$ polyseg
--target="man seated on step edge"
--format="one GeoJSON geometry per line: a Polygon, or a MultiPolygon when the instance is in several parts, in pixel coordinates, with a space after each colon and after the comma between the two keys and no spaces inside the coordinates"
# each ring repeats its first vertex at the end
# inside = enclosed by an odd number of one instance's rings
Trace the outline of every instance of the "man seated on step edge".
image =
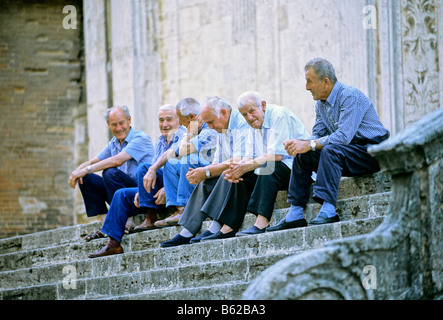
{"type": "MultiPolygon", "coordinates": [[[[136,171],[139,164],[145,162],[151,162],[154,156],[154,146],[152,142],[151,137],[142,131],[136,131],[131,126],[131,117],[127,106],[116,106],[106,110],[105,115],[105,119],[110,130],[114,137],[109,142],[106,146],[99,154],[88,161],[81,164],[72,172],[68,180],[71,187],[74,188],[79,181],[79,186],[85,205],[87,216],[92,217],[98,216],[103,224],[105,220],[108,210],[107,204],[111,204],[114,194],[118,189],[137,186],[136,177],[136,171]],[[101,176],[94,174],[94,172],[103,171],[101,176]]],[[[85,237],[87,241],[98,238],[104,237],[104,234],[99,230],[85,237]]]]}
{"type": "Polygon", "coordinates": [[[183,219],[179,223],[185,228],[171,240],[160,244],[164,247],[232,237],[257,234],[265,232],[273,213],[275,200],[279,190],[287,190],[289,182],[290,170],[293,158],[288,155],[284,147],[284,141],[292,138],[307,139],[309,135],[303,124],[288,108],[269,104],[256,92],[246,92],[238,98],[238,109],[248,124],[245,157],[239,161],[231,162],[218,180],[199,211],[195,210],[200,207],[200,203],[192,207],[192,196],[189,205],[191,209],[188,216],[183,215],[183,219]],[[198,237],[194,237],[206,216],[218,223],[218,230],[208,230],[198,237]],[[237,233],[247,211],[258,215],[254,226],[247,230],[237,233]],[[192,225],[187,221],[192,220],[192,225]]]}
{"type": "Polygon", "coordinates": [[[189,170],[209,165],[212,162],[216,147],[216,142],[218,133],[214,130],[209,128],[207,124],[202,121],[201,116],[201,107],[198,101],[193,98],[185,98],[177,104],[176,113],[182,125],[186,127],[187,131],[182,138],[179,149],[174,153],[167,155],[169,160],[165,162],[165,157],[159,159],[157,163],[150,167],[143,179],[144,188],[141,192],[154,188],[156,183],[156,177],[153,173],[156,168],[164,163],[164,169],[163,178],[167,208],[174,207],[177,209],[170,216],[165,219],[154,222],[155,227],[161,228],[173,226],[177,225],[185,206],[196,186],[190,183],[186,177],[189,170]]]}
{"type": "MultiPolygon", "coordinates": [[[[92,258],[109,255],[123,253],[123,249],[120,244],[123,236],[125,221],[131,216],[146,213],[146,218],[142,225],[134,230],[134,233],[155,228],[154,223],[157,219],[157,211],[161,204],[167,204],[167,194],[173,194],[174,190],[168,187],[165,178],[168,159],[175,160],[180,153],[186,161],[182,162],[181,166],[196,167],[208,159],[215,152],[209,147],[214,145],[214,130],[205,129],[205,124],[199,121],[196,126],[201,135],[186,140],[183,135],[184,127],[180,127],[174,134],[172,140],[166,140],[167,131],[177,127],[178,122],[185,124],[191,130],[191,124],[199,120],[199,104],[195,99],[189,98],[181,100],[176,107],[168,105],[159,109],[159,123],[162,134],[157,145],[157,153],[156,160],[152,166],[142,164],[137,173],[138,188],[123,189],[117,192],[111,204],[109,218],[106,219],[103,231],[110,237],[107,245],[101,251],[88,255],[92,258]],[[152,168],[156,169],[156,180],[149,192],[145,189],[146,173],[152,168]],[[201,158],[195,161],[194,154],[188,156],[186,152],[200,153],[201,158]],[[161,168],[164,162],[166,168],[161,168]],[[198,147],[195,151],[192,146],[198,147]]],[[[185,185],[185,191],[175,189],[180,195],[189,197],[192,190],[185,185]]],[[[171,197],[177,199],[177,193],[171,197]]]]}
{"type": "Polygon", "coordinates": [[[371,101],[358,89],[343,84],[337,80],[334,69],[331,63],[323,59],[317,58],[308,62],[305,67],[306,89],[310,91],[317,102],[315,106],[316,119],[310,140],[291,139],[285,142],[285,147],[289,154],[294,156],[288,193],[288,201],[291,205],[289,212],[277,225],[268,228],[267,231],[273,231],[307,226],[303,213],[310,196],[310,187],[313,182],[311,178],[312,170],[317,173],[313,191],[313,199],[322,205],[318,215],[308,223],[314,225],[338,222],[339,218],[335,209],[341,176],[357,176],[374,173],[380,170],[377,160],[366,151],[371,144],[378,144],[389,138],[390,133],[382,124],[371,101]]]}
{"type": "MultiPolygon", "coordinates": [[[[204,122],[208,124],[209,128],[216,130],[219,133],[217,139],[217,146],[212,163],[208,166],[194,169],[188,172],[187,177],[190,183],[196,186],[183,212],[178,224],[184,227],[180,234],[178,234],[172,239],[161,244],[162,247],[174,246],[182,244],[182,240],[189,244],[189,238],[196,234],[200,229],[203,221],[208,217],[200,211],[219,179],[222,173],[229,168],[229,163],[236,160],[241,160],[245,154],[246,138],[249,126],[238,110],[234,109],[225,101],[218,97],[209,97],[202,105],[202,111],[201,115],[204,122]]],[[[221,226],[218,222],[213,221],[208,231],[204,235],[211,235],[210,230],[214,233],[218,232],[221,226]]]]}

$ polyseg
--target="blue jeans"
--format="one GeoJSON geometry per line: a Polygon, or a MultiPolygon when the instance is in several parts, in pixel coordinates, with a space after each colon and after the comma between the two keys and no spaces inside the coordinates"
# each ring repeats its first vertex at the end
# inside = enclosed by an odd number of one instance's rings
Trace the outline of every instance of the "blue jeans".
{"type": "Polygon", "coordinates": [[[180,159],[171,159],[164,165],[164,185],[167,202],[165,206],[185,206],[187,203],[196,185],[190,184],[186,176],[190,168],[202,167],[208,165],[207,163],[200,161],[199,156],[195,154],[191,154],[180,159]]]}
{"type": "Polygon", "coordinates": [[[139,203],[140,207],[147,208],[160,209],[155,203],[156,199],[154,197],[159,190],[164,187],[163,180],[163,170],[162,168],[157,171],[156,179],[156,183],[153,189],[148,192],[143,185],[143,178],[147,172],[151,165],[149,164],[140,164],[137,170],[136,176],[138,188],[139,196],[139,203]]]}
{"type": "Polygon", "coordinates": [[[90,217],[108,213],[106,203],[111,204],[114,195],[116,191],[122,188],[134,187],[138,186],[136,180],[117,168],[109,168],[104,170],[101,176],[94,174],[89,174],[83,177],[83,184],[78,183],[85,204],[87,216],[90,217]]]}
{"type": "Polygon", "coordinates": [[[130,217],[141,214],[146,214],[147,208],[160,209],[155,203],[154,195],[163,187],[163,170],[161,169],[157,171],[157,178],[155,187],[151,192],[147,192],[143,185],[143,178],[150,166],[150,164],[140,164],[137,170],[136,177],[138,186],[133,188],[125,188],[117,191],[114,196],[112,201],[105,221],[102,227],[101,231],[117,241],[121,242],[123,237],[127,220],[130,217]],[[135,206],[134,201],[135,195],[139,192],[139,207],[135,206]]]}
{"type": "Polygon", "coordinates": [[[115,194],[112,201],[107,215],[104,223],[102,227],[101,231],[121,243],[124,233],[126,224],[128,218],[137,215],[146,213],[146,209],[138,208],[134,205],[134,201],[135,195],[138,191],[137,187],[133,188],[126,188],[118,190],[115,194]]]}

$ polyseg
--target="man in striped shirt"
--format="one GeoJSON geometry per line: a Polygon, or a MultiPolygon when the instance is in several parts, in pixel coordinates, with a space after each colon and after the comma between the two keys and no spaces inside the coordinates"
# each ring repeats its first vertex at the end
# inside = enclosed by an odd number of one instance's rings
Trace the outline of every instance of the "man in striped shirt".
{"type": "Polygon", "coordinates": [[[310,221],[311,225],[330,223],[340,221],[335,209],[341,176],[356,176],[375,173],[380,169],[377,161],[367,153],[368,145],[377,144],[389,138],[390,133],[382,124],[371,101],[359,90],[353,87],[345,85],[337,80],[333,66],[326,60],[317,58],[308,62],[305,67],[306,77],[306,89],[310,91],[317,102],[315,107],[316,119],[310,140],[304,140],[292,139],[285,142],[285,147],[288,153],[294,157],[288,194],[288,202],[292,205],[286,217],[275,226],[267,228],[267,231],[273,231],[306,226],[308,222],[304,219],[303,211],[309,199],[312,181],[311,174],[314,170],[317,174],[313,190],[313,199],[323,205],[316,218],[310,221]]]}

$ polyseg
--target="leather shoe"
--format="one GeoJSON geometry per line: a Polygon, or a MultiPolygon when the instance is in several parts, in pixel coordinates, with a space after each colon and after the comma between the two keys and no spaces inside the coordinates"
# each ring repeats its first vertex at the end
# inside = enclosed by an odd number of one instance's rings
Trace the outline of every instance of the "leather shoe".
{"type": "Polygon", "coordinates": [[[277,231],[295,228],[306,227],[307,225],[307,223],[305,219],[301,219],[290,222],[286,222],[285,218],[284,217],[277,225],[270,227],[266,228],[267,233],[268,232],[277,231]]]}
{"type": "Polygon", "coordinates": [[[237,237],[248,236],[252,235],[261,234],[266,232],[266,228],[261,229],[255,226],[252,227],[248,229],[237,233],[236,236],[237,237]]]}
{"type": "Polygon", "coordinates": [[[99,251],[95,253],[92,253],[87,256],[90,258],[94,258],[112,255],[125,253],[124,252],[123,247],[120,245],[116,247],[110,247],[107,245],[99,251]]]}
{"type": "Polygon", "coordinates": [[[181,213],[178,213],[170,217],[165,219],[165,221],[169,226],[173,226],[177,225],[181,217],[181,213]]]}
{"type": "Polygon", "coordinates": [[[330,218],[329,218],[325,215],[327,214],[319,213],[316,218],[312,219],[309,223],[309,225],[319,225],[337,222],[341,221],[340,220],[338,215],[336,215],[330,218]]]}
{"type": "Polygon", "coordinates": [[[178,223],[181,217],[181,215],[183,212],[183,210],[177,210],[173,212],[168,218],[161,220],[155,222],[154,225],[159,228],[163,228],[167,227],[176,226],[178,223]]]}
{"type": "Polygon", "coordinates": [[[191,244],[200,242],[202,238],[203,238],[213,235],[213,233],[211,231],[207,230],[198,236],[191,239],[190,242],[191,244]]]}
{"type": "Polygon", "coordinates": [[[202,238],[201,241],[208,241],[212,240],[225,239],[233,237],[235,237],[235,236],[237,232],[235,230],[230,232],[229,232],[225,234],[220,231],[216,234],[214,234],[210,236],[202,238]]]}
{"type": "Polygon", "coordinates": [[[132,232],[135,233],[150,230],[152,230],[156,228],[155,224],[150,220],[146,219],[141,225],[135,227],[132,232]]]}
{"type": "Polygon", "coordinates": [[[190,243],[191,237],[189,238],[184,237],[179,234],[178,233],[175,237],[168,241],[163,242],[159,245],[162,247],[171,247],[188,244],[190,243]]]}

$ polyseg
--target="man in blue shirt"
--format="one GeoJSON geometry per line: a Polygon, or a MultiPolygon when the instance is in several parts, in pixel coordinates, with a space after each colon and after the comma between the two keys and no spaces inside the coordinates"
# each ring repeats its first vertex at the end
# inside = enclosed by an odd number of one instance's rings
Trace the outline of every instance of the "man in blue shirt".
{"type": "MultiPolygon", "coordinates": [[[[204,167],[200,167],[190,170],[186,176],[190,183],[196,185],[196,187],[189,200],[178,223],[183,227],[182,231],[170,240],[163,242],[160,246],[165,247],[177,246],[190,243],[191,238],[195,236],[201,228],[203,222],[208,216],[200,210],[208,201],[212,191],[222,179],[220,177],[224,171],[228,169],[230,161],[239,160],[245,155],[246,138],[249,126],[238,110],[233,109],[227,102],[218,97],[210,97],[203,104],[201,115],[203,120],[210,129],[214,129],[219,133],[217,139],[217,147],[211,164],[204,167]]],[[[219,232],[221,226],[217,221],[213,221],[209,229],[202,234],[206,236],[219,232]]]]}
{"type": "Polygon", "coordinates": [[[212,161],[216,147],[217,131],[209,129],[208,125],[201,120],[201,107],[198,101],[192,98],[186,98],[178,103],[176,111],[182,125],[186,127],[187,131],[183,136],[179,147],[168,161],[164,164],[164,185],[166,197],[166,208],[174,207],[177,209],[168,218],[155,222],[155,227],[167,227],[177,225],[185,206],[188,202],[189,198],[196,186],[190,183],[185,175],[192,169],[209,165],[212,161]]]}
{"type": "MultiPolygon", "coordinates": [[[[106,110],[105,115],[105,119],[111,132],[114,136],[103,150],[95,157],[90,160],[79,165],[77,169],[72,172],[69,178],[69,184],[73,189],[78,182],[84,200],[87,216],[90,217],[98,216],[103,223],[106,217],[108,211],[106,203],[110,204],[115,192],[119,189],[128,187],[132,187],[137,185],[135,178],[137,168],[140,163],[152,161],[154,154],[154,146],[149,135],[141,131],[137,131],[131,128],[131,118],[127,106],[117,106],[106,110]],[[101,176],[97,175],[92,172],[103,171],[101,176]]],[[[100,230],[86,237],[86,241],[96,238],[104,237],[100,230]]]]}
{"type": "Polygon", "coordinates": [[[390,133],[382,124],[371,101],[360,90],[343,84],[336,79],[334,68],[329,62],[323,59],[318,58],[310,61],[305,65],[306,79],[306,89],[310,91],[317,102],[315,108],[316,118],[311,139],[307,140],[292,139],[285,142],[285,147],[289,154],[295,157],[292,169],[290,184],[288,192],[288,201],[291,205],[289,212],[286,217],[275,226],[266,229],[272,231],[306,226],[308,222],[304,219],[303,211],[308,201],[312,182],[311,175],[312,171],[318,172],[313,190],[313,199],[322,205],[319,215],[308,223],[314,225],[337,222],[339,218],[335,209],[341,176],[356,176],[375,173],[380,169],[377,161],[366,152],[369,145],[380,143],[389,138],[390,133]]]}
{"type": "MultiPolygon", "coordinates": [[[[157,154],[153,164],[141,164],[137,171],[138,188],[128,188],[120,190],[116,193],[110,207],[108,216],[102,229],[110,238],[107,245],[98,252],[90,254],[90,258],[123,253],[121,243],[124,232],[125,223],[130,216],[146,213],[146,219],[141,225],[135,228],[133,232],[137,232],[154,229],[159,207],[163,205],[174,207],[180,204],[185,204],[188,199],[181,199],[177,196],[188,197],[192,191],[183,182],[177,185],[185,189],[180,191],[173,184],[177,182],[174,177],[168,177],[172,172],[174,176],[180,173],[175,163],[169,164],[180,156],[189,161],[183,161],[183,166],[188,170],[199,166],[200,161],[204,162],[212,155],[214,132],[205,132],[201,140],[195,139],[199,143],[198,150],[193,150],[189,142],[194,143],[194,139],[189,140],[184,138],[184,133],[191,132],[192,123],[197,125],[196,130],[203,134],[203,123],[194,123],[200,113],[200,105],[194,98],[186,98],[179,102],[176,107],[171,105],[161,107],[159,113],[159,123],[162,134],[157,143],[157,154]],[[199,151],[198,159],[187,157],[190,152],[199,151]],[[177,128],[179,124],[186,125],[177,128]]],[[[176,217],[178,210],[174,210],[170,218],[176,217]]],[[[174,225],[172,218],[165,223],[174,225]]]]}

